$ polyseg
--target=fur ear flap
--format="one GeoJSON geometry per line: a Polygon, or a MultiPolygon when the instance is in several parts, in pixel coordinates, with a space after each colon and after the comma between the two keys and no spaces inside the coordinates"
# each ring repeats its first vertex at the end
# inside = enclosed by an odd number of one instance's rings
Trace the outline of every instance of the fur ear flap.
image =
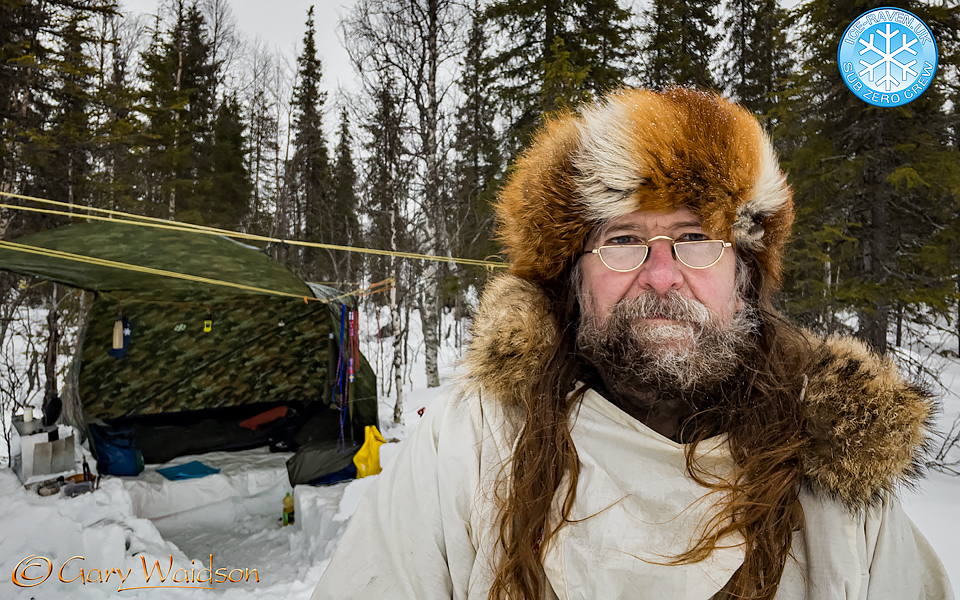
{"type": "MultiPolygon", "coordinates": [[[[759,176],[754,187],[754,193],[743,205],[737,208],[735,221],[732,226],[733,236],[738,246],[755,253],[762,251],[765,247],[764,238],[767,233],[764,224],[770,217],[789,208],[792,214],[792,194],[783,174],[778,167],[772,147],[768,142],[763,149],[766,155],[763,160],[759,176]]],[[[783,243],[778,235],[771,245],[775,247],[779,243],[783,243]]],[[[771,231],[776,232],[776,226],[771,231]]]]}
{"type": "Polygon", "coordinates": [[[852,338],[833,337],[822,345],[806,390],[804,418],[809,439],[801,454],[805,474],[810,485],[835,497],[855,511],[879,501],[883,492],[893,492],[898,486],[910,485],[919,478],[923,468],[923,457],[931,434],[936,404],[929,389],[903,381],[892,359],[873,354],[864,344],[852,338]]]}
{"type": "Polygon", "coordinates": [[[488,393],[492,393],[499,401],[509,405],[521,405],[532,384],[543,370],[548,349],[554,344],[557,334],[556,322],[550,311],[548,299],[540,288],[530,282],[511,275],[504,275],[491,280],[487,284],[471,329],[472,342],[463,360],[461,387],[466,391],[476,391],[482,388],[488,393]]]}

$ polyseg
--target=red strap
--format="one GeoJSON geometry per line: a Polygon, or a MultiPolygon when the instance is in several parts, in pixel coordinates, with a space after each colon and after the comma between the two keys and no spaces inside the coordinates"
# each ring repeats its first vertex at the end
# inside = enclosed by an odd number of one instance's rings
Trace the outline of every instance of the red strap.
{"type": "Polygon", "coordinates": [[[286,416],[288,409],[286,406],[279,406],[256,415],[240,422],[239,426],[252,430],[256,430],[261,425],[286,416]]]}

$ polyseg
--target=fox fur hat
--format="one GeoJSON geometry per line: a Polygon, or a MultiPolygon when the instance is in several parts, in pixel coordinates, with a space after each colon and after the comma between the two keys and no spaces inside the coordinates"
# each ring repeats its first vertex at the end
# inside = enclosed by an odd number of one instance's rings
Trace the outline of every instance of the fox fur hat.
{"type": "Polygon", "coordinates": [[[550,119],[538,133],[531,147],[520,157],[497,203],[498,235],[511,262],[511,273],[546,287],[560,279],[584,250],[589,231],[603,222],[639,210],[661,211],[687,208],[699,217],[706,232],[730,242],[742,257],[753,256],[755,268],[760,271],[757,294],[768,301],[781,282],[782,253],[793,222],[792,193],[780,168],[771,143],[756,119],[743,108],[715,94],[676,86],[660,92],[638,89],[620,90],[575,112],[550,119]]]}

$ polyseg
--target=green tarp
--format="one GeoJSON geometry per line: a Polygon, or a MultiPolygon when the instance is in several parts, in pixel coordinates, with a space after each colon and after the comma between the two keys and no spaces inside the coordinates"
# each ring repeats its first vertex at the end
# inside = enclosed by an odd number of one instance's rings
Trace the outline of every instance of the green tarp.
{"type": "MultiPolygon", "coordinates": [[[[304,296],[313,296],[307,285],[294,274],[255,248],[218,236],[133,225],[121,222],[102,221],[76,224],[19,238],[13,241],[19,244],[156,269],[304,296]]],[[[186,297],[193,293],[206,294],[217,288],[238,294],[255,293],[237,289],[57,258],[0,248],[0,268],[23,274],[29,274],[77,288],[96,291],[133,292],[140,294],[156,294],[166,298],[186,297]]]]}
{"type": "MultiPolygon", "coordinates": [[[[294,297],[180,279],[0,248],[0,269],[33,275],[96,293],[82,333],[82,351],[75,358],[63,399],[65,420],[74,424],[99,423],[117,427],[137,426],[137,434],[158,458],[176,445],[192,452],[261,442],[274,434],[261,429],[259,438],[236,424],[271,406],[290,405],[299,422],[278,424],[296,445],[340,436],[340,398],[334,394],[340,344],[341,303],[304,299],[337,297],[336,290],[309,285],[258,249],[219,236],[143,227],[113,221],[77,224],[20,238],[15,243],[290,294],[294,297]],[[127,328],[126,348],[119,353],[113,348],[114,328],[119,320],[127,328]],[[198,438],[192,414],[203,420],[206,443],[198,438]],[[210,430],[220,420],[223,431],[210,430]]],[[[364,425],[377,424],[376,379],[371,367],[361,355],[343,430],[347,443],[353,438],[362,442],[364,425]]]]}
{"type": "Polygon", "coordinates": [[[187,302],[170,302],[128,299],[122,303],[105,297],[94,304],[85,336],[79,391],[87,417],[104,419],[143,414],[205,409],[249,403],[319,399],[322,395],[328,368],[331,321],[327,305],[280,297],[270,298],[247,296],[212,296],[187,302]],[[107,353],[112,347],[114,325],[121,311],[130,332],[128,347],[122,360],[107,353]],[[209,331],[205,331],[205,321],[210,321],[209,331]]]}

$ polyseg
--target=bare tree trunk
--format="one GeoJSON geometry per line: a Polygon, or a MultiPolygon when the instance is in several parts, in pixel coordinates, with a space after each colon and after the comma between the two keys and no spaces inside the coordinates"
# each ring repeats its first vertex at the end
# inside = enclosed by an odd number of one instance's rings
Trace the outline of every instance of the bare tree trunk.
{"type": "MultiPolygon", "coordinates": [[[[423,107],[422,129],[425,137],[424,150],[426,166],[426,200],[425,213],[426,255],[436,255],[439,249],[438,238],[442,224],[438,222],[440,190],[437,135],[439,104],[437,92],[437,70],[439,61],[437,43],[439,17],[437,0],[428,0],[427,13],[427,30],[426,101],[423,107]]],[[[424,270],[424,288],[422,322],[422,331],[424,335],[427,388],[439,386],[438,360],[440,316],[439,303],[439,264],[429,260],[424,270]]]]}
{"type": "MultiPolygon", "coordinates": [[[[12,285],[9,293],[5,293],[0,299],[0,348],[2,348],[3,344],[6,339],[9,327],[13,320],[13,316],[26,299],[27,294],[25,289],[15,288],[12,285]]],[[[7,276],[14,278],[13,274],[0,274],[0,280],[7,276]]],[[[0,239],[2,239],[2,231],[0,231],[0,239]]]]}
{"type": "MultiPolygon", "coordinates": [[[[423,273],[424,280],[422,322],[422,330],[425,348],[425,368],[428,387],[439,387],[438,358],[440,316],[439,305],[439,271],[438,264],[433,261],[428,261],[423,273]]],[[[428,236],[436,236],[433,227],[427,226],[424,233],[428,236]]],[[[428,249],[427,254],[434,254],[428,249]]]]}
{"type": "MultiPolygon", "coordinates": [[[[391,320],[393,332],[393,363],[392,367],[396,391],[396,400],[394,408],[393,422],[398,424],[402,422],[403,398],[402,365],[402,344],[403,338],[401,334],[399,312],[397,302],[397,289],[400,283],[399,270],[396,257],[391,255],[391,271],[394,281],[390,294],[391,308],[391,320]]],[[[395,204],[391,216],[391,249],[396,252],[397,246],[396,214],[397,210],[395,204]]]]}
{"type": "MultiPolygon", "coordinates": [[[[352,265],[352,257],[354,253],[352,252],[346,252],[345,261],[345,269],[346,277],[350,282],[351,286],[355,286],[359,285],[359,281],[354,279],[352,265]]],[[[345,216],[344,221],[344,226],[349,233],[350,230],[348,220],[345,216]]],[[[355,241],[350,237],[348,235],[348,245],[353,246],[355,241]]]]}
{"type": "Polygon", "coordinates": [[[403,320],[402,335],[403,341],[402,345],[403,353],[403,378],[413,387],[412,369],[413,363],[410,358],[410,347],[409,343],[410,325],[410,317],[411,307],[410,303],[404,303],[403,308],[404,316],[403,320]]]}
{"type": "MultiPolygon", "coordinates": [[[[0,239],[4,239],[6,231],[12,220],[14,211],[6,209],[0,209],[0,239]]],[[[0,184],[0,191],[11,193],[13,185],[8,185],[6,181],[0,184]]]]}
{"type": "Polygon", "coordinates": [[[57,361],[60,337],[57,292],[58,285],[53,282],[47,317],[48,337],[44,366],[45,376],[45,386],[43,403],[45,409],[57,396],[57,361]]]}
{"type": "MultiPolygon", "coordinates": [[[[865,246],[869,247],[870,252],[865,263],[865,270],[872,283],[878,284],[881,290],[886,279],[883,263],[887,255],[888,236],[886,206],[887,198],[880,194],[871,202],[871,235],[865,246]]],[[[880,354],[885,354],[887,350],[887,330],[889,318],[889,305],[886,297],[882,295],[876,299],[876,304],[873,311],[864,313],[861,317],[860,336],[865,341],[880,354]]]]}
{"type": "Polygon", "coordinates": [[[73,172],[74,171],[73,164],[73,157],[71,153],[68,159],[67,176],[68,174],[68,184],[67,188],[68,194],[68,212],[72,214],[73,213],[74,197],[73,172]]]}
{"type": "Polygon", "coordinates": [[[897,307],[896,335],[896,346],[901,348],[902,342],[902,335],[903,315],[904,309],[902,304],[897,307]]]}

